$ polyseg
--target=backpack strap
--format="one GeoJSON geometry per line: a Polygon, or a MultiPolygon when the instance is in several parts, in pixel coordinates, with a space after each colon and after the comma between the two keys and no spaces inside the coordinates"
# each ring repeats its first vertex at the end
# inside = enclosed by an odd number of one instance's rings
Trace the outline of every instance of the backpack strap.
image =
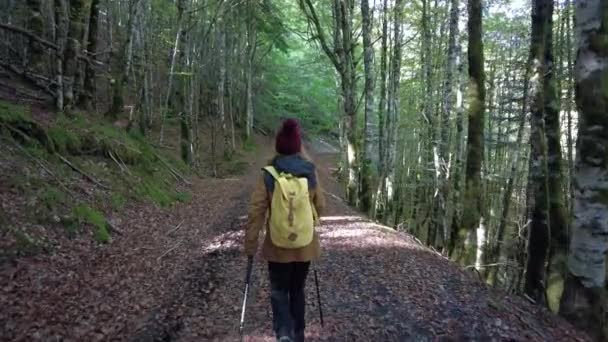
{"type": "Polygon", "coordinates": [[[276,180],[277,180],[280,178],[280,174],[279,176],[278,172],[275,167],[271,166],[267,166],[262,169],[266,171],[276,180]]]}
{"type": "Polygon", "coordinates": [[[264,170],[270,174],[275,180],[278,184],[281,191],[286,198],[288,197],[286,192],[285,194],[285,186],[283,186],[283,183],[287,180],[279,174],[275,167],[271,166],[267,166],[262,169],[264,170]]]}

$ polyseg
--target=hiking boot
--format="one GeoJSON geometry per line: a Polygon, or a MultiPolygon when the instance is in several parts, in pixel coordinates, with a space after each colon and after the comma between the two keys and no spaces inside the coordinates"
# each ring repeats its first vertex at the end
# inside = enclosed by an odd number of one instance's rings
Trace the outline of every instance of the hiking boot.
{"type": "Polygon", "coordinates": [[[294,333],[294,338],[293,342],[304,342],[305,340],[305,336],[304,331],[299,331],[294,333]]]}
{"type": "Polygon", "coordinates": [[[277,342],[293,342],[291,338],[288,336],[283,336],[279,338],[278,337],[277,342]]]}

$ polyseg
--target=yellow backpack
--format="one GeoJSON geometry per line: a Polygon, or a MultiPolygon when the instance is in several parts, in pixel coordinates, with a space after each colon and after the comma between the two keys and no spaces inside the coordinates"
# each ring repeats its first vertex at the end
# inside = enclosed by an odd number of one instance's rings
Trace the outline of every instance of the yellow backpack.
{"type": "Polygon", "coordinates": [[[271,202],[271,212],[269,221],[270,235],[273,244],[282,248],[292,249],[305,247],[312,242],[314,233],[314,227],[318,220],[316,211],[310,200],[307,178],[303,178],[297,177],[288,173],[279,173],[273,166],[268,166],[264,168],[275,180],[275,187],[271,202]]]}

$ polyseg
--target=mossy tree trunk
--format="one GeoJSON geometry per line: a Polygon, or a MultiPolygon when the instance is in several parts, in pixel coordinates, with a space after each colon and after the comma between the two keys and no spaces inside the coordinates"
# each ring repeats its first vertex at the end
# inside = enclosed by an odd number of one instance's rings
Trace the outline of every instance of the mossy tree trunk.
{"type": "Polygon", "coordinates": [[[530,51],[531,71],[531,113],[530,152],[528,184],[528,203],[530,218],[528,238],[528,254],[524,287],[524,292],[538,303],[545,303],[545,267],[550,239],[548,207],[547,170],[547,149],[545,131],[545,112],[546,80],[544,76],[547,71],[547,66],[545,58],[547,31],[549,27],[548,18],[552,13],[552,0],[534,0],[532,14],[532,27],[530,51]]]}
{"type": "Polygon", "coordinates": [[[464,204],[462,221],[457,234],[455,246],[456,258],[462,265],[471,265],[476,262],[477,244],[477,236],[476,231],[482,222],[481,212],[483,200],[482,199],[481,166],[483,158],[484,144],[485,83],[483,49],[482,36],[482,7],[481,0],[468,0],[468,13],[469,17],[467,26],[469,35],[468,54],[468,68],[469,80],[468,99],[469,103],[468,114],[468,138],[466,146],[465,189],[463,202],[464,204]]]}
{"type": "Polygon", "coordinates": [[[561,300],[560,313],[578,327],[585,330],[600,340],[608,339],[606,297],[606,255],[608,247],[608,152],[608,63],[608,2],[597,0],[578,0],[575,17],[575,27],[577,47],[577,57],[575,71],[576,93],[576,102],[580,117],[575,176],[574,219],[567,264],[568,270],[564,292],[561,300]]]}
{"type": "Polygon", "coordinates": [[[544,59],[545,67],[543,92],[544,96],[545,127],[547,147],[547,181],[550,239],[550,243],[546,284],[548,304],[557,311],[560,296],[566,270],[568,239],[567,223],[564,204],[562,168],[563,160],[562,155],[560,121],[560,104],[556,84],[556,67],[553,54],[553,2],[551,1],[548,5],[545,29],[544,52],[544,59]]]}

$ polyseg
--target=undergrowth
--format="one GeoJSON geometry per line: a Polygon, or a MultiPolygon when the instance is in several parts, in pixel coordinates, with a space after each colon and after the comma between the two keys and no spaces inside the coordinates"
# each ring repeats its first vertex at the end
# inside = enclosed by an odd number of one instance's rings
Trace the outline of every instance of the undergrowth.
{"type": "MultiPolygon", "coordinates": [[[[192,196],[188,193],[176,191],[177,173],[186,177],[191,173],[189,167],[179,159],[157,149],[141,134],[117,128],[99,116],[77,113],[68,116],[60,114],[49,124],[39,124],[26,107],[0,101],[0,134],[3,138],[12,140],[18,152],[26,156],[27,164],[20,167],[24,172],[0,176],[0,182],[28,198],[26,211],[32,213],[28,216],[38,223],[61,223],[69,234],[84,233],[83,227],[91,228],[95,242],[104,243],[110,242],[110,231],[104,212],[123,210],[129,201],[149,201],[160,207],[167,207],[177,202],[188,202],[192,196]],[[75,171],[65,160],[80,170],[75,171]]],[[[30,250],[36,239],[15,228],[11,234],[18,248],[30,250]]]]}

